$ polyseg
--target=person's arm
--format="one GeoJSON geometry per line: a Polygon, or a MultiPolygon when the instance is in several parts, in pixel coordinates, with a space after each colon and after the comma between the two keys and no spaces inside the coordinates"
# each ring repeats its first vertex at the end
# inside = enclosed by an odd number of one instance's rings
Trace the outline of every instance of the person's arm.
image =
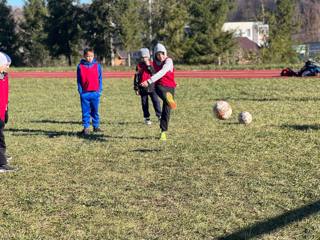
{"type": "Polygon", "coordinates": [[[163,77],[167,72],[172,71],[173,71],[173,62],[171,58],[167,58],[165,61],[165,63],[160,71],[159,71],[152,76],[148,81],[149,84],[151,84],[157,81],[163,77]]]}
{"type": "Polygon", "coordinates": [[[98,64],[98,70],[99,84],[99,93],[101,94],[103,89],[103,85],[102,74],[102,68],[100,64],[98,64]]]}
{"type": "Polygon", "coordinates": [[[81,78],[80,67],[80,63],[77,68],[77,81],[78,91],[81,96],[82,93],[81,78]]]}
{"type": "Polygon", "coordinates": [[[139,83],[140,79],[139,74],[140,76],[139,72],[139,68],[137,64],[136,69],[134,76],[134,80],[133,82],[134,88],[133,86],[134,91],[138,91],[139,89],[139,83]]]}

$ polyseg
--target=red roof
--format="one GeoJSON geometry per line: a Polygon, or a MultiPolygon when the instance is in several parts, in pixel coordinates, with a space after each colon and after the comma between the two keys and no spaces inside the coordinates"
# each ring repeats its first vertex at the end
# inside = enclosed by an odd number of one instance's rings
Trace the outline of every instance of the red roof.
{"type": "Polygon", "coordinates": [[[244,50],[257,52],[259,51],[259,47],[258,44],[252,41],[246,37],[237,37],[236,40],[240,48],[244,50]]]}

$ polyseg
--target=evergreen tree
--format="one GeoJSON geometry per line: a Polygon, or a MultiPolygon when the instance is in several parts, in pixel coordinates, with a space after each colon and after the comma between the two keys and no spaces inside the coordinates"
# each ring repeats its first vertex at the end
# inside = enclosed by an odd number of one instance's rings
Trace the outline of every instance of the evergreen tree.
{"type": "Polygon", "coordinates": [[[116,9],[115,8],[116,4],[116,0],[93,0],[91,4],[86,13],[86,16],[84,24],[85,33],[84,37],[87,43],[88,44],[95,49],[96,54],[100,60],[100,61],[104,62],[104,59],[110,59],[112,54],[113,49],[112,42],[114,39],[114,34],[118,29],[118,25],[116,25],[115,16],[116,9]]]}
{"type": "Polygon", "coordinates": [[[7,1],[5,0],[0,0],[0,51],[6,52],[12,58],[13,64],[18,65],[20,60],[19,61],[18,50],[18,39],[17,35],[15,31],[15,22],[11,13],[11,8],[7,6],[7,1]]]}
{"type": "Polygon", "coordinates": [[[21,34],[21,44],[23,47],[23,51],[24,63],[30,66],[41,66],[45,65],[48,58],[49,53],[47,48],[45,42],[47,35],[44,31],[45,20],[47,15],[47,10],[44,0],[27,0],[23,8],[24,21],[20,24],[21,34]]]}
{"type": "Polygon", "coordinates": [[[168,50],[170,56],[174,58],[177,61],[182,61],[183,56],[185,53],[185,45],[186,39],[185,28],[189,20],[187,8],[184,0],[168,0],[163,2],[160,10],[161,14],[158,14],[158,19],[155,19],[155,22],[159,24],[156,29],[156,40],[164,43],[168,50]]]}
{"type": "Polygon", "coordinates": [[[299,29],[299,25],[294,21],[295,17],[296,1],[288,0],[276,0],[276,9],[270,13],[269,18],[269,37],[268,48],[264,49],[263,54],[263,58],[264,62],[282,63],[285,62],[293,62],[297,61],[297,54],[292,47],[293,43],[292,38],[292,34],[296,33],[299,29]]]}
{"type": "Polygon", "coordinates": [[[232,37],[232,33],[222,31],[222,26],[226,19],[228,13],[233,6],[233,1],[219,0],[214,1],[210,0],[205,0],[201,1],[189,0],[190,5],[189,10],[191,15],[190,26],[192,36],[188,43],[188,50],[185,55],[185,60],[189,63],[211,63],[218,62],[220,58],[234,47],[234,42],[232,37]]]}
{"type": "Polygon", "coordinates": [[[120,28],[121,39],[125,50],[129,52],[136,51],[143,46],[143,40],[147,34],[146,29],[147,31],[147,27],[145,24],[144,20],[141,16],[145,13],[141,12],[142,7],[141,1],[135,0],[128,1],[124,0],[127,3],[125,7],[126,7],[120,18],[120,28]]]}
{"type": "Polygon", "coordinates": [[[79,56],[81,30],[79,23],[81,22],[80,15],[80,11],[78,7],[79,1],[67,0],[48,0],[48,12],[49,16],[47,20],[46,29],[48,33],[47,42],[50,52],[53,57],[57,57],[63,55],[67,58],[69,66],[73,65],[72,64],[72,56],[79,56]]]}

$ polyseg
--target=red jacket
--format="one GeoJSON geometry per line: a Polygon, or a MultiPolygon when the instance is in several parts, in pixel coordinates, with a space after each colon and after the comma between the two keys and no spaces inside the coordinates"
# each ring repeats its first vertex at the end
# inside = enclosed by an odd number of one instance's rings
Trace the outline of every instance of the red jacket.
{"type": "MultiPolygon", "coordinates": [[[[139,84],[141,84],[141,83],[146,81],[152,76],[153,72],[154,71],[149,68],[151,67],[148,67],[145,63],[141,62],[137,65],[137,72],[140,74],[139,79],[139,84]]],[[[153,62],[150,62],[151,66],[153,65],[153,62]]]]}
{"type": "Polygon", "coordinates": [[[5,113],[7,109],[8,103],[9,90],[8,79],[8,74],[5,74],[4,78],[2,80],[0,77],[0,120],[4,121],[5,119],[5,113]]]}
{"type": "MultiPolygon", "coordinates": [[[[165,87],[175,88],[176,87],[176,83],[174,77],[174,68],[172,72],[168,72],[160,79],[155,83],[165,87]]],[[[163,61],[159,67],[154,61],[153,67],[154,65],[155,72],[157,72],[161,70],[166,61],[165,59],[164,63],[163,61]]]]}

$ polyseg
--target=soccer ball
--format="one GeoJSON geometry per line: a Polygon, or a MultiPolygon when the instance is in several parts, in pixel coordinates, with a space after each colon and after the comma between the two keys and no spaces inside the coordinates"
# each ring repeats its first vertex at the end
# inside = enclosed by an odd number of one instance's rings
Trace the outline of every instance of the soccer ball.
{"type": "Polygon", "coordinates": [[[224,120],[229,119],[232,113],[232,109],[228,102],[221,100],[220,100],[216,102],[213,107],[213,111],[214,115],[219,119],[224,120]]]}
{"type": "Polygon", "coordinates": [[[251,123],[252,121],[252,115],[248,112],[241,112],[238,117],[239,123],[243,124],[247,124],[246,125],[251,123]]]}

